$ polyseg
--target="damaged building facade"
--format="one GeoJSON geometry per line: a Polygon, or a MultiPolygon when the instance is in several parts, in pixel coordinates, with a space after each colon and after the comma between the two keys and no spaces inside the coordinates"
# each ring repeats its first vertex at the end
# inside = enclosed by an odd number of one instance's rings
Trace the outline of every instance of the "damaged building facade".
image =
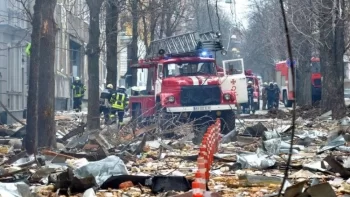
{"type": "MultiPolygon", "coordinates": [[[[3,64],[0,67],[0,102],[8,109],[9,113],[0,106],[0,124],[10,124],[16,121],[8,114],[10,113],[21,120],[26,114],[29,68],[29,59],[25,52],[25,48],[30,41],[30,34],[31,28],[23,8],[20,2],[15,0],[0,0],[0,60],[3,64]]],[[[88,33],[89,21],[87,6],[84,0],[58,0],[55,12],[55,17],[58,28],[56,36],[55,73],[55,107],[57,111],[70,110],[72,106],[72,97],[71,84],[74,76],[79,76],[88,89],[88,82],[87,57],[85,54],[85,50],[89,37],[88,33]]],[[[105,56],[102,51],[100,62],[100,85],[102,85],[106,76],[105,62],[105,56]]],[[[87,93],[83,99],[87,101],[87,93]]],[[[27,7],[33,8],[33,4],[27,7]]]]}

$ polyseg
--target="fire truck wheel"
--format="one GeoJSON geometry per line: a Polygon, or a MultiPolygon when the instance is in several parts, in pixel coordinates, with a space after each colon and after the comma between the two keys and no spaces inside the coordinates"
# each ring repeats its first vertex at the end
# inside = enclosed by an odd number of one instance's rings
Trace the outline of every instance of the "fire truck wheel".
{"type": "Polygon", "coordinates": [[[222,113],[222,118],[221,116],[222,122],[222,132],[223,134],[227,134],[228,133],[234,129],[235,129],[235,114],[233,110],[227,110],[222,113]]]}

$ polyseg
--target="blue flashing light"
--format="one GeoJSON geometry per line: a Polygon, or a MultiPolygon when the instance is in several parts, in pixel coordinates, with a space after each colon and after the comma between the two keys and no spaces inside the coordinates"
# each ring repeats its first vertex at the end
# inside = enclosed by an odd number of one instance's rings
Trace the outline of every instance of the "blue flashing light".
{"type": "Polygon", "coordinates": [[[205,51],[204,50],[201,54],[202,57],[204,57],[208,55],[209,54],[205,51]]]}
{"type": "Polygon", "coordinates": [[[165,55],[164,58],[166,60],[171,59],[171,56],[169,55],[165,55]]]}

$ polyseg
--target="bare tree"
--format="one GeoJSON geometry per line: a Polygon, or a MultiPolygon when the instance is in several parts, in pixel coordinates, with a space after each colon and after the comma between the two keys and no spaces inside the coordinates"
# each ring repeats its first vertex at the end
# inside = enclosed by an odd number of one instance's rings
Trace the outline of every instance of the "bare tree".
{"type": "MultiPolygon", "coordinates": [[[[343,55],[346,50],[345,43],[344,34],[347,17],[345,17],[345,10],[347,9],[343,0],[302,1],[294,0],[286,3],[291,32],[293,47],[293,51],[298,61],[297,70],[297,101],[299,105],[306,105],[311,103],[311,73],[310,60],[313,54],[319,54],[321,65],[321,71],[323,79],[322,84],[322,100],[321,104],[323,111],[333,110],[333,118],[339,118],[345,115],[344,96],[344,68],[343,55]]],[[[284,29],[279,27],[282,22],[275,6],[276,2],[269,2],[258,0],[252,0],[252,6],[256,8],[252,11],[250,19],[250,26],[246,33],[245,46],[245,57],[256,65],[266,64],[273,68],[273,61],[288,58],[285,53],[285,40],[278,36],[284,33],[279,31],[284,29]],[[275,53],[276,49],[283,52],[275,53]],[[275,32],[279,32],[276,36],[275,32]]],[[[270,73],[275,73],[272,69],[270,73]]]]}
{"type": "Polygon", "coordinates": [[[39,87],[39,100],[40,105],[38,105],[38,147],[56,147],[56,139],[55,116],[55,65],[55,47],[56,25],[54,17],[54,13],[57,0],[51,0],[49,1],[43,1],[41,13],[42,17],[41,26],[40,46],[39,87]]]}
{"type": "Polygon", "coordinates": [[[119,29],[119,15],[122,10],[124,5],[124,1],[118,0],[107,0],[106,3],[106,19],[105,17],[106,23],[106,35],[107,59],[106,63],[107,73],[107,84],[112,84],[115,88],[117,84],[116,77],[117,79],[117,48],[118,44],[117,41],[119,29]]]}
{"type": "MultiPolygon", "coordinates": [[[[163,0],[162,5],[162,16],[164,20],[162,20],[161,27],[164,31],[166,37],[172,36],[172,35],[178,31],[178,27],[181,22],[183,22],[183,19],[187,17],[185,15],[188,10],[187,8],[188,6],[186,1],[184,0],[177,1],[167,0],[163,0]]],[[[160,37],[162,37],[163,36],[160,31],[160,37]]]]}
{"type": "Polygon", "coordinates": [[[297,89],[296,87],[297,104],[301,106],[306,105],[312,105],[312,91],[311,68],[312,70],[311,63],[312,54],[314,47],[315,43],[313,38],[311,36],[315,30],[315,26],[316,22],[313,15],[313,7],[311,1],[306,1],[298,0],[296,1],[289,1],[288,3],[289,11],[291,12],[288,13],[291,30],[291,34],[293,42],[293,51],[294,55],[298,58],[298,62],[296,70],[297,75],[296,77],[297,89]]]}
{"type": "Polygon", "coordinates": [[[344,23],[345,15],[344,11],[345,9],[345,0],[324,0],[319,3],[319,20],[320,40],[324,42],[320,47],[321,70],[323,78],[322,85],[322,109],[325,111],[332,110],[332,118],[341,118],[345,116],[346,110],[344,100],[344,62],[343,57],[345,50],[344,29],[345,21],[344,23]],[[330,17],[329,13],[333,13],[330,17]]]}
{"type": "MultiPolygon", "coordinates": [[[[210,31],[219,32],[223,35],[221,37],[223,45],[226,49],[230,41],[230,37],[232,36],[232,29],[236,26],[233,20],[233,16],[223,10],[215,4],[209,3],[208,5],[206,1],[187,0],[185,5],[186,7],[185,11],[182,15],[180,23],[178,25],[177,29],[187,32],[190,31],[195,31],[201,33],[210,31]]],[[[225,57],[220,53],[216,53],[215,57],[217,64],[221,65],[222,60],[229,59],[233,58],[233,52],[229,49],[228,53],[225,57]]]]}
{"type": "MultiPolygon", "coordinates": [[[[130,49],[128,52],[130,56],[129,56],[131,60],[131,63],[134,64],[138,62],[138,38],[139,36],[138,31],[139,15],[138,10],[139,12],[139,0],[130,0],[132,20],[132,40],[130,45],[130,49]]],[[[128,74],[131,74],[131,86],[137,86],[137,70],[135,69],[130,69],[130,67],[128,67],[128,74]]]]}
{"type": "Polygon", "coordinates": [[[274,64],[276,60],[281,60],[286,58],[284,33],[281,24],[282,21],[280,15],[276,14],[276,10],[279,9],[277,1],[269,1],[269,2],[257,0],[253,0],[251,3],[251,12],[249,16],[249,20],[250,24],[248,29],[243,30],[243,40],[241,46],[241,53],[244,59],[246,67],[251,69],[255,72],[260,73],[263,77],[265,81],[273,80],[275,76],[274,71],[274,64]]]}
{"type": "Polygon", "coordinates": [[[41,26],[41,22],[42,14],[41,16],[42,5],[44,0],[35,0],[34,11],[32,23],[31,47],[30,62],[29,87],[28,93],[27,108],[28,109],[27,116],[27,121],[25,143],[25,147],[28,154],[34,154],[37,150],[38,120],[38,87],[39,83],[40,53],[40,48],[41,26]]]}
{"type": "Polygon", "coordinates": [[[157,25],[158,20],[160,16],[160,11],[159,7],[161,3],[156,0],[149,0],[146,4],[142,4],[140,7],[140,16],[143,28],[140,31],[141,36],[142,34],[142,38],[146,47],[146,52],[150,42],[151,41],[155,39],[155,32],[157,25]]]}
{"type": "Polygon", "coordinates": [[[99,129],[100,125],[100,115],[98,105],[99,107],[99,68],[100,48],[99,43],[100,33],[100,29],[99,25],[100,21],[100,13],[101,7],[103,3],[103,0],[86,0],[89,10],[90,19],[89,20],[90,24],[89,25],[89,41],[87,45],[86,53],[88,57],[88,75],[89,79],[88,86],[88,98],[89,96],[88,105],[88,116],[87,127],[91,130],[95,129],[99,129]]]}

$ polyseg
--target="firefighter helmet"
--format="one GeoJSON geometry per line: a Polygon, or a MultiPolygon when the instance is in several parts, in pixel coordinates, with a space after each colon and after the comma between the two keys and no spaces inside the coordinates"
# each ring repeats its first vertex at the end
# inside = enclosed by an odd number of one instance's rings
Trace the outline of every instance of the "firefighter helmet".
{"type": "Polygon", "coordinates": [[[107,87],[107,88],[112,89],[113,89],[113,85],[112,84],[108,84],[107,87]]]}
{"type": "Polygon", "coordinates": [[[79,77],[75,77],[75,81],[80,81],[80,78],[79,77]]]}
{"type": "Polygon", "coordinates": [[[252,85],[254,83],[252,81],[248,81],[248,84],[252,85]]]}

